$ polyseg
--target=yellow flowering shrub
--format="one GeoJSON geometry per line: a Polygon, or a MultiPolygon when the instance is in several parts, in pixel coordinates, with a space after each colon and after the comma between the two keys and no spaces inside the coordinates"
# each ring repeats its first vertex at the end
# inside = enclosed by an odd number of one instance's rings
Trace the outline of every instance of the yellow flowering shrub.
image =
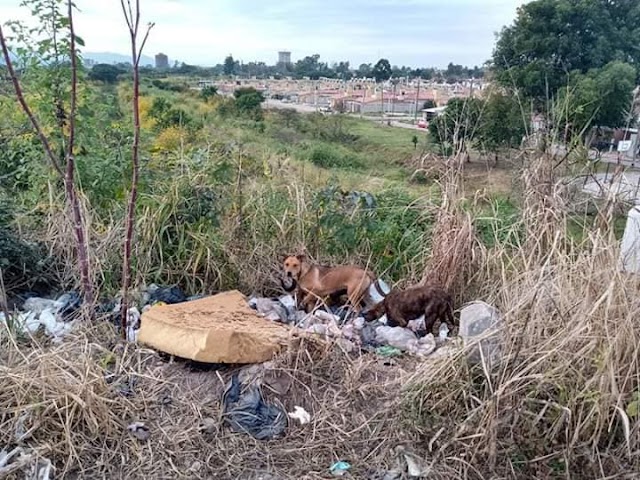
{"type": "Polygon", "coordinates": [[[172,126],[161,131],[156,138],[153,143],[152,151],[155,153],[168,153],[177,151],[183,144],[187,142],[188,133],[184,128],[176,126],[172,126]]]}

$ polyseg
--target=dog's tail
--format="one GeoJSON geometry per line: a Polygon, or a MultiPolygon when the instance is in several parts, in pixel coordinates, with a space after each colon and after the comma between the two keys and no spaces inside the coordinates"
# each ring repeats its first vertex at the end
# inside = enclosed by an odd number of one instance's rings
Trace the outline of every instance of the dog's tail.
{"type": "Polygon", "coordinates": [[[445,314],[447,318],[447,323],[451,322],[450,323],[451,326],[458,326],[458,323],[454,315],[454,306],[453,299],[451,295],[447,295],[446,302],[446,310],[445,314]]]}

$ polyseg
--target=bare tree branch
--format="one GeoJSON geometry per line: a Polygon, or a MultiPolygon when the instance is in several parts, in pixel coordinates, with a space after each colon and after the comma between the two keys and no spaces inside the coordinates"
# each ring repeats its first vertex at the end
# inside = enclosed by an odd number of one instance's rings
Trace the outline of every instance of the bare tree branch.
{"type": "Polygon", "coordinates": [[[90,271],[87,240],[85,234],[85,222],[81,211],[75,186],[75,160],[74,153],[77,104],[77,62],[75,34],[73,19],[73,1],[68,0],[68,15],[70,35],[71,79],[71,91],[69,121],[69,133],[66,156],[66,166],[65,185],[72,212],[75,233],[78,246],[77,252],[80,269],[83,294],[87,303],[93,302],[93,287],[90,276],[90,271]]]}
{"type": "Polygon", "coordinates": [[[133,95],[132,104],[134,127],[134,136],[132,148],[132,172],[131,189],[127,208],[123,257],[122,289],[123,293],[121,308],[121,317],[122,335],[126,339],[127,329],[128,293],[131,281],[131,247],[134,227],[135,211],[139,173],[140,116],[139,107],[139,60],[151,30],[154,24],[149,24],[139,50],[137,46],[140,18],[140,7],[139,0],[136,1],[135,19],[131,9],[131,1],[127,0],[128,10],[125,5],[125,0],[120,0],[124,16],[129,29],[133,70],[133,95]]]}

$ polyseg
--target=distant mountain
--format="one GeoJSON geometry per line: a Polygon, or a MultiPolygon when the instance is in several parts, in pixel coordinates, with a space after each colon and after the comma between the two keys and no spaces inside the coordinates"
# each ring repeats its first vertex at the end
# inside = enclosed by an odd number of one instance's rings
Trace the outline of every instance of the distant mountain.
{"type": "MultiPolygon", "coordinates": [[[[83,52],[82,54],[84,59],[89,59],[99,63],[113,64],[118,63],[131,63],[131,56],[110,52],[83,52]]],[[[154,59],[148,56],[143,55],[140,60],[140,66],[154,65],[154,59]]]]}

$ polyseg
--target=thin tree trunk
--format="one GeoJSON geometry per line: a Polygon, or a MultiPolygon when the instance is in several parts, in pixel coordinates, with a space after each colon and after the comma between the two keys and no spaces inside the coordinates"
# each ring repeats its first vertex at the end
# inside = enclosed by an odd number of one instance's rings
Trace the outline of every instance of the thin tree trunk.
{"type": "Polygon", "coordinates": [[[74,182],[75,170],[75,158],[73,150],[75,143],[75,119],[77,108],[77,62],[75,42],[75,34],[73,20],[73,3],[68,0],[68,16],[70,33],[71,67],[71,92],[69,122],[69,135],[66,156],[66,163],[65,186],[72,212],[76,241],[78,248],[77,252],[80,269],[83,295],[86,302],[93,303],[94,297],[93,287],[90,275],[90,269],[89,250],[85,234],[85,224],[74,182]]]}
{"type": "Polygon", "coordinates": [[[131,9],[131,2],[127,0],[127,7],[125,7],[125,0],[121,0],[121,5],[129,30],[131,46],[133,70],[133,92],[132,105],[134,125],[134,136],[132,148],[132,170],[131,189],[127,207],[123,253],[122,289],[123,293],[121,308],[121,319],[122,335],[126,340],[127,330],[128,294],[131,281],[131,247],[134,230],[135,212],[139,174],[140,115],[139,108],[139,59],[153,24],[150,24],[138,51],[137,42],[140,20],[140,1],[136,0],[135,16],[131,9]]]}
{"type": "Polygon", "coordinates": [[[72,5],[69,0],[69,25],[71,37],[72,90],[71,94],[72,102],[71,111],[69,116],[70,128],[69,148],[67,154],[67,164],[64,172],[59,160],[53,152],[52,146],[32,111],[27,103],[11,59],[5,37],[0,25],[0,42],[7,71],[12,82],[17,99],[22,109],[28,118],[39,138],[44,150],[54,169],[65,183],[65,197],[73,219],[73,225],[76,242],[76,253],[80,271],[81,283],[81,290],[85,301],[92,303],[94,299],[93,286],[90,275],[88,248],[85,236],[85,223],[80,206],[74,181],[75,165],[72,151],[74,139],[77,86],[77,69],[75,47],[75,34],[73,29],[72,10],[72,5]]]}

